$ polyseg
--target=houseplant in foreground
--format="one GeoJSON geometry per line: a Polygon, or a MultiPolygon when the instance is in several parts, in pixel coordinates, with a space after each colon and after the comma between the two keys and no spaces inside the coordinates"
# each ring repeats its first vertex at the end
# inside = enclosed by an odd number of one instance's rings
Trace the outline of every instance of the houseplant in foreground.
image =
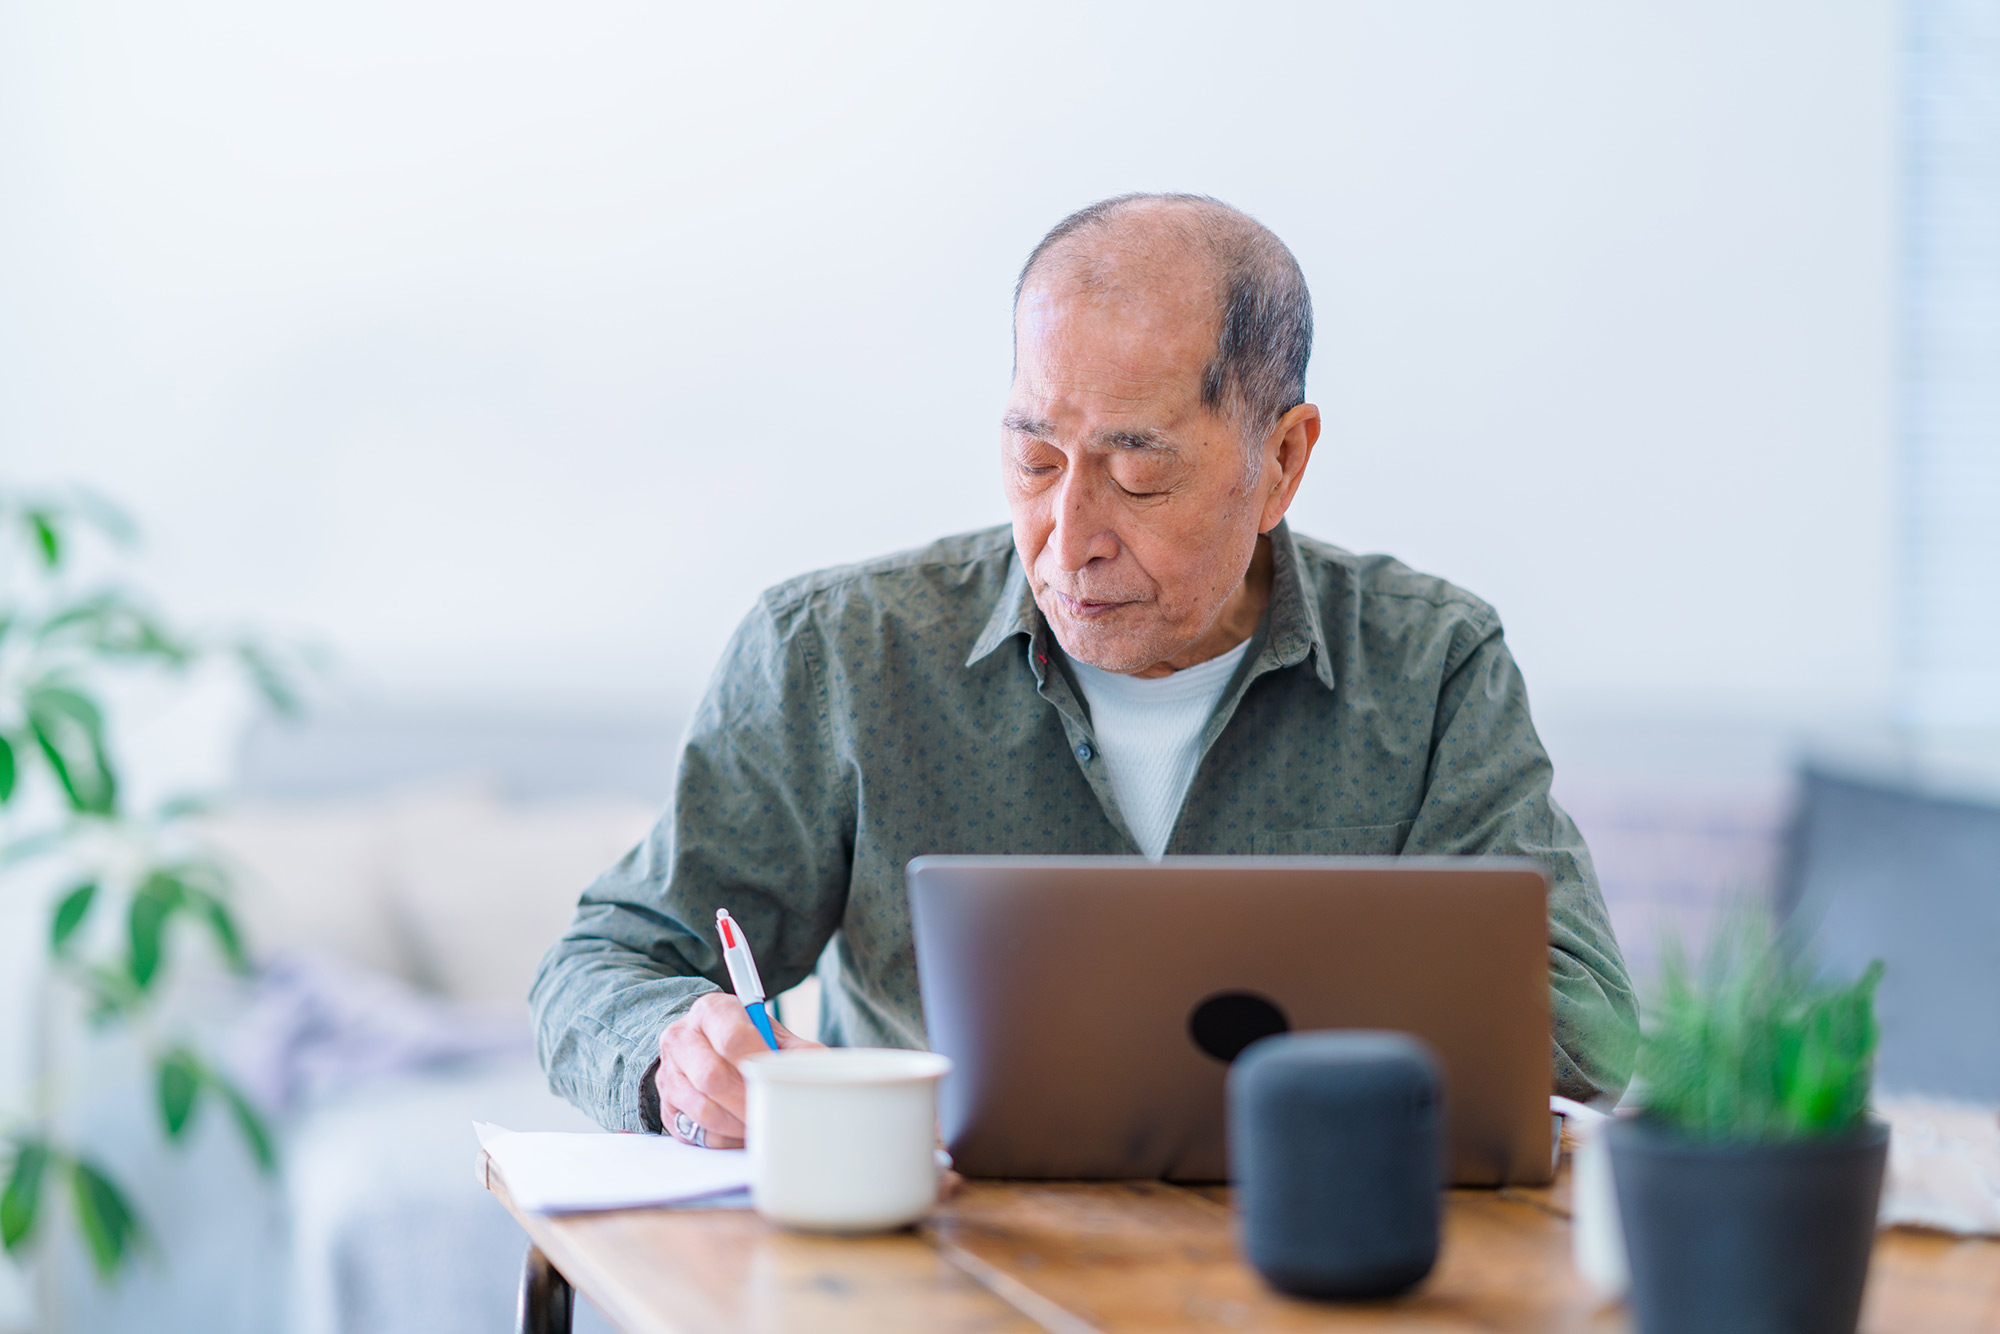
{"type": "Polygon", "coordinates": [[[1640,1334],[1750,1330],[1806,1334],[1852,1334],[1858,1320],[1887,1153],[1889,1129],[1866,1111],[1877,1035],[1872,1002],[1881,964],[1848,983],[1826,981],[1777,935],[1762,915],[1741,912],[1726,919],[1697,968],[1672,949],[1665,955],[1658,994],[1646,1015],[1636,1059],[1646,1112],[1611,1127],[1609,1145],[1631,1271],[1631,1303],[1640,1334]]]}
{"type": "MultiPolygon", "coordinates": [[[[273,709],[296,709],[290,667],[254,640],[189,635],[167,625],[133,591],[98,580],[79,556],[93,536],[120,547],[130,540],[126,520],[92,497],[34,498],[0,490],[0,901],[56,890],[47,904],[48,985],[43,991],[80,1004],[94,1031],[124,1031],[149,1069],[160,1125],[168,1139],[181,1144],[205,1104],[228,1116],[261,1168],[274,1168],[273,1146],[261,1115],[164,1001],[175,954],[204,939],[231,970],[247,973],[250,963],[232,910],[229,870],[186,832],[190,803],[171,801],[151,811],[134,809],[123,777],[111,705],[118,689],[144,679],[182,677],[207,660],[233,661],[273,709]]],[[[62,1118],[82,1053],[65,1051],[51,1023],[43,1032],[44,1060],[18,1105],[0,1102],[0,1253],[22,1261],[56,1215],[67,1213],[101,1276],[112,1277],[133,1261],[149,1240],[140,1213],[93,1145],[74,1142],[62,1118]]]]}

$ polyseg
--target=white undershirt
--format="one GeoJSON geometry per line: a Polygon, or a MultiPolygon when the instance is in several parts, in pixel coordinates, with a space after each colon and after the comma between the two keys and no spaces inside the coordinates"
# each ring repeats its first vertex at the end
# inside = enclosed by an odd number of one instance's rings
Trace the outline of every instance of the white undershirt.
{"type": "Polygon", "coordinates": [[[1145,856],[1158,861],[1163,855],[1198,762],[1201,733],[1248,649],[1248,641],[1223,655],[1162,678],[1148,679],[1106,671],[1070,658],[1070,663],[1089,706],[1096,746],[1118,805],[1145,856]]]}

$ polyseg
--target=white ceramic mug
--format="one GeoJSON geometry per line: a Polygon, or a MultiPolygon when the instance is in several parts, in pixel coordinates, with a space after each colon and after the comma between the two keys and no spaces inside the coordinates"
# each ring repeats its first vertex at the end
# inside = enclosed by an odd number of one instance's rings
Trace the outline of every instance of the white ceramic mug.
{"type": "Polygon", "coordinates": [[[936,1202],[940,1172],[936,1151],[936,1087],[952,1066],[948,1058],[930,1052],[877,1048],[826,1048],[757,1053],[740,1064],[747,1088],[747,1135],[753,1204],[763,1216],[782,1225],[816,1231],[865,1232],[900,1228],[920,1218],[936,1202]]]}
{"type": "Polygon", "coordinates": [[[1629,1285],[1629,1270],[1606,1133],[1612,1118],[1599,1110],[1559,1096],[1551,1098],[1551,1108],[1564,1116],[1575,1145],[1572,1164],[1572,1254],[1577,1269],[1602,1299],[1622,1299],[1629,1285]]]}

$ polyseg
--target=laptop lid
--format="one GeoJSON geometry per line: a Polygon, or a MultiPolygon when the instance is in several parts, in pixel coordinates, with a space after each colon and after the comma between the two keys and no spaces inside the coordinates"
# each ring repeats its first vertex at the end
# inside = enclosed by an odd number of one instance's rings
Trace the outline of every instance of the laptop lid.
{"type": "Polygon", "coordinates": [[[955,1063],[939,1094],[942,1130],[959,1170],[976,1177],[1225,1180],[1224,1083],[1229,1061],[1250,1041],[1274,1031],[1361,1028],[1407,1031],[1430,1045],[1442,1068],[1453,1182],[1485,1185],[1550,1179],[1550,1014],[1545,873],[1531,861],[1509,859],[1271,857],[921,857],[907,871],[919,980],[930,1044],[955,1063]]]}

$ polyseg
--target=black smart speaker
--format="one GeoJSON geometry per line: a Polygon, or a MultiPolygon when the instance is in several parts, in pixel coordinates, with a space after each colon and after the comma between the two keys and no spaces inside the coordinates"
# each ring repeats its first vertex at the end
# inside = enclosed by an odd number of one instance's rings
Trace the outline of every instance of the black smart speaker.
{"type": "Polygon", "coordinates": [[[1439,1244],[1445,1129],[1438,1065],[1422,1042],[1399,1032],[1344,1031],[1279,1035],[1254,1042],[1232,1066],[1228,1079],[1229,1152],[1245,1252],[1250,1262],[1274,1287],[1294,1295],[1321,1298],[1374,1298],[1404,1292],[1423,1280],[1433,1267],[1439,1244]]]}

